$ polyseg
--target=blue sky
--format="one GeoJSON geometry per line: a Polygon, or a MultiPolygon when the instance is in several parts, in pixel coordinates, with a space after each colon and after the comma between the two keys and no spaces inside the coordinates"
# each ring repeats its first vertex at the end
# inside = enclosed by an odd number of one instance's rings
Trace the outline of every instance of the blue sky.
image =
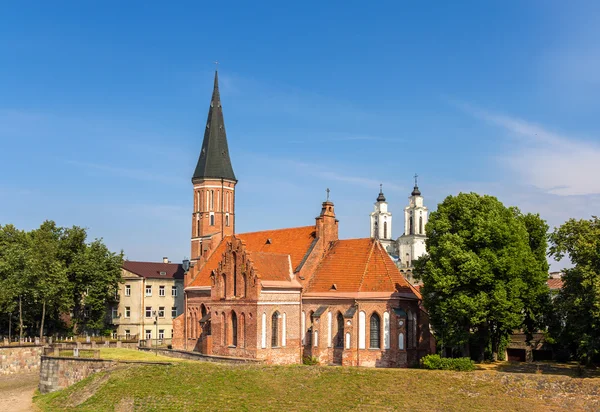
{"type": "Polygon", "coordinates": [[[123,249],[130,260],[157,260],[166,255],[176,262],[189,254],[190,217],[192,201],[191,175],[198,157],[211,91],[215,59],[219,61],[222,99],[233,166],[239,180],[236,202],[238,232],[313,224],[328,186],[332,190],[342,238],[368,236],[368,219],[381,182],[395,218],[394,236],[401,235],[402,211],[411,190],[413,173],[418,172],[426,204],[432,209],[448,195],[469,191],[491,194],[528,212],[538,212],[554,227],[570,217],[588,218],[600,209],[600,35],[598,2],[521,1],[410,2],[176,2],[7,2],[0,7],[0,139],[3,156],[0,165],[0,223],[12,223],[29,230],[45,219],[87,227],[92,237],[102,237],[113,250],[123,249]]]}

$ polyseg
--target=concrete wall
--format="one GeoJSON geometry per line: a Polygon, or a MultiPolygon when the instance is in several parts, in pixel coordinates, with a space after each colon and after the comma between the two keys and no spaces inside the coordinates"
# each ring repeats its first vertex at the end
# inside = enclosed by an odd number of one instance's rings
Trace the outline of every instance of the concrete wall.
{"type": "MultiPolygon", "coordinates": [[[[184,351],[180,350],[158,349],[158,354],[169,357],[201,361],[224,363],[232,363],[236,364],[245,363],[262,363],[262,361],[254,359],[223,356],[211,355],[206,355],[201,353],[184,351]]],[[[145,348],[138,348],[141,351],[155,352],[155,349],[145,348]]]]}
{"type": "Polygon", "coordinates": [[[42,356],[41,360],[39,389],[41,393],[47,393],[63,389],[80,381],[92,374],[101,371],[110,369],[116,365],[117,361],[85,358],[71,358],[42,356]]]}
{"type": "Polygon", "coordinates": [[[42,354],[43,346],[22,346],[0,347],[0,375],[5,375],[26,372],[37,371],[40,366],[40,358],[42,354]]]}

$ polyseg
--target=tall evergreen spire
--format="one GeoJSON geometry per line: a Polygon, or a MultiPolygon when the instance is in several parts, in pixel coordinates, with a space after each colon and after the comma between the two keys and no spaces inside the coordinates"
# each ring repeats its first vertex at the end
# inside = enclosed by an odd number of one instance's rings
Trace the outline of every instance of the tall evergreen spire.
{"type": "Polygon", "coordinates": [[[210,105],[208,115],[201,152],[192,178],[192,182],[201,179],[212,178],[232,180],[237,182],[232,166],[229,154],[223,114],[220,98],[218,82],[218,72],[215,70],[214,86],[210,105]]]}

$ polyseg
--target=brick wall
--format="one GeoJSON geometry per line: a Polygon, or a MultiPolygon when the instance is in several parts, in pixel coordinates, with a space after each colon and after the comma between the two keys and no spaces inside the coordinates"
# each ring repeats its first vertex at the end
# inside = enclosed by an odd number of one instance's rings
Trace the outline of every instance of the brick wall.
{"type": "Polygon", "coordinates": [[[101,371],[113,368],[118,362],[109,360],[79,358],[79,359],[72,358],[52,357],[42,356],[41,360],[39,389],[41,393],[47,393],[66,388],[82,380],[92,374],[101,371]]]}
{"type": "Polygon", "coordinates": [[[5,375],[26,372],[37,371],[40,366],[40,358],[42,354],[43,348],[42,346],[13,346],[11,347],[0,347],[0,375],[5,375]]]}

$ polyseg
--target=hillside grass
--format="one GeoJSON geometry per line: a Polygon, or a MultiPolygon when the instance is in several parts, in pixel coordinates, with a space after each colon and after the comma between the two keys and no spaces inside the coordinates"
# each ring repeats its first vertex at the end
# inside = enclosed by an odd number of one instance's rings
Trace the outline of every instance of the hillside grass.
{"type": "Polygon", "coordinates": [[[310,366],[286,366],[228,365],[200,362],[181,362],[173,365],[133,365],[94,375],[65,390],[35,397],[34,402],[42,411],[62,411],[66,410],[97,411],[244,410],[278,411],[283,410],[322,410],[335,411],[358,410],[430,410],[449,411],[482,410],[546,411],[561,410],[598,410],[600,406],[600,379],[571,378],[567,376],[480,371],[468,372],[436,371],[413,369],[377,369],[310,366]]]}

